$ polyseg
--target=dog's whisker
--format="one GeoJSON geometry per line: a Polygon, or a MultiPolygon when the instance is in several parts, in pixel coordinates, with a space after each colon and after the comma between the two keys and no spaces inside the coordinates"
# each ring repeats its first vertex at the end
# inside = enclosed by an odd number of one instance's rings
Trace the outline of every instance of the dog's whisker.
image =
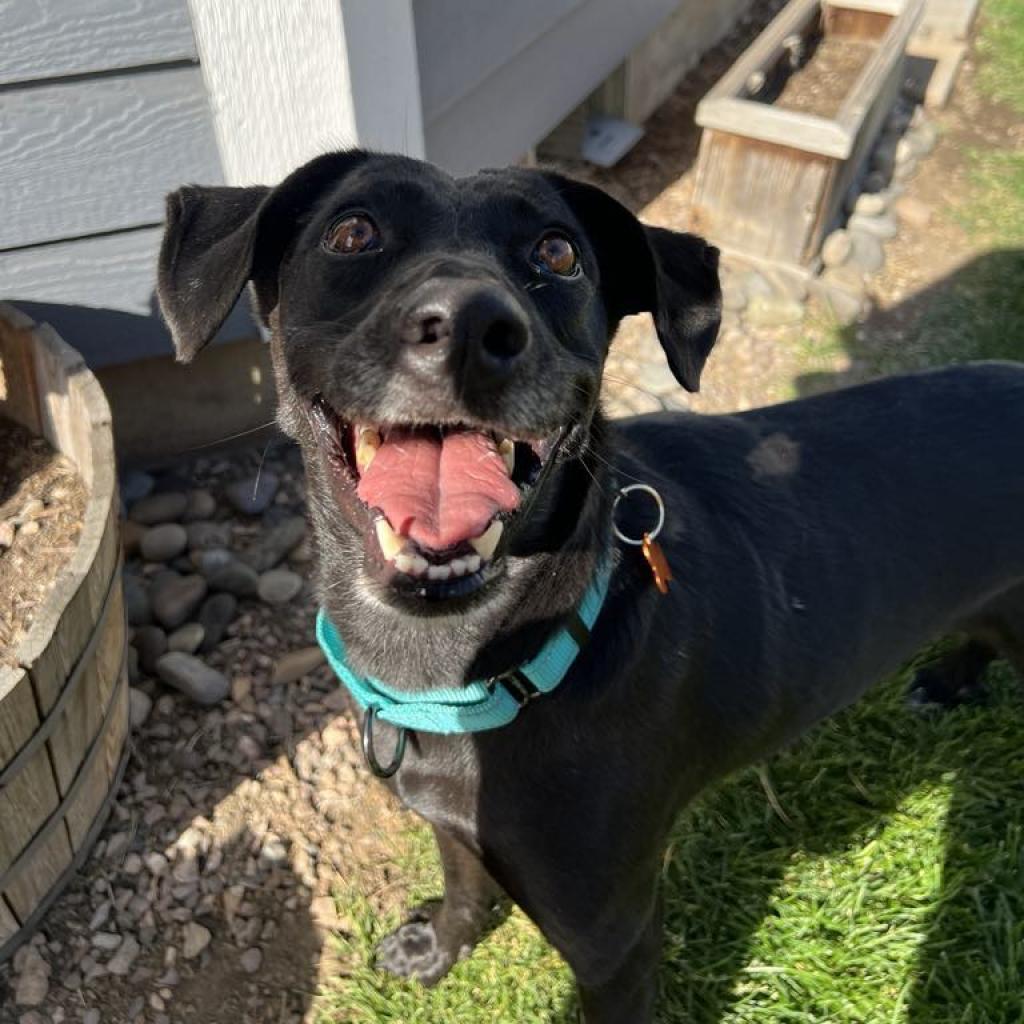
{"type": "Polygon", "coordinates": [[[264,423],[258,425],[251,428],[221,437],[212,441],[184,449],[182,453],[188,453],[202,450],[217,446],[276,426],[276,419],[272,418],[264,423]]]}
{"type": "Polygon", "coordinates": [[[268,441],[262,452],[253,485],[252,500],[255,504],[263,467],[267,453],[272,442],[268,441]]]}

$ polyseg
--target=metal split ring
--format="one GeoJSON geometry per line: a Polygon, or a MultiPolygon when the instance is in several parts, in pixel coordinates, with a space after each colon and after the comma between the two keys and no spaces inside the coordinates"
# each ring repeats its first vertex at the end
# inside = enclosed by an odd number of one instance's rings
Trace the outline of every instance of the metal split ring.
{"type": "Polygon", "coordinates": [[[641,546],[644,542],[645,536],[648,541],[654,541],[664,527],[666,514],[663,500],[659,492],[652,486],[642,483],[636,483],[620,488],[613,504],[612,517],[612,528],[615,535],[623,543],[635,546],[641,546]],[[642,492],[649,495],[655,501],[658,512],[658,519],[653,529],[645,533],[641,538],[637,539],[626,536],[618,527],[615,521],[615,513],[621,500],[633,492],[642,492]]]}
{"type": "Polygon", "coordinates": [[[362,750],[367,764],[374,775],[383,779],[393,776],[400,767],[404,757],[406,745],[407,731],[404,727],[396,726],[397,734],[396,744],[392,759],[388,765],[382,767],[376,757],[373,734],[373,723],[379,711],[378,705],[370,705],[366,710],[364,717],[361,735],[362,750]]]}

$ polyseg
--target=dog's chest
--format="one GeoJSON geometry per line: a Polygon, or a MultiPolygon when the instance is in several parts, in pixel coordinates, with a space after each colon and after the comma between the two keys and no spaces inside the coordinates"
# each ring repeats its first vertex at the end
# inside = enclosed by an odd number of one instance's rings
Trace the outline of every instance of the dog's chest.
{"type": "Polygon", "coordinates": [[[465,736],[438,736],[421,734],[409,748],[402,766],[388,785],[405,805],[433,825],[459,837],[465,843],[475,846],[477,839],[477,813],[480,774],[476,750],[472,742],[465,736]]]}

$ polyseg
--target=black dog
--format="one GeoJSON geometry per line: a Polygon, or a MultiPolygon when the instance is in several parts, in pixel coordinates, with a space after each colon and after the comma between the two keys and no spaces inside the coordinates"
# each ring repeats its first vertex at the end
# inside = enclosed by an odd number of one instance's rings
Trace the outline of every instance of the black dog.
{"type": "MultiPolygon", "coordinates": [[[[998,652],[1024,671],[1024,366],[986,364],[903,377],[737,416],[657,415],[609,425],[598,408],[602,363],[621,317],[650,310],[672,371],[694,391],[720,323],[716,251],[694,236],[642,226],[626,209],[595,188],[542,172],[509,169],[458,180],[415,160],[352,151],[316,158],[276,188],[185,188],[171,195],[160,267],[160,300],[182,360],[191,359],[210,339],[250,280],[259,314],[271,327],[282,426],[302,444],[320,553],[319,581],[326,610],[345,642],[350,666],[403,692],[456,686],[514,671],[567,628],[592,580],[611,569],[610,588],[590,638],[557,689],[532,701],[505,727],[458,735],[412,730],[392,787],[435,828],[447,889],[439,909],[404,924],[380,947],[379,966],[432,984],[473,948],[501,889],[523,907],[574,969],[587,1023],[651,1020],[661,930],[658,879],[666,836],[679,809],[713,780],[774,750],[855,698],[943,631],[965,630],[970,640],[929,670],[933,689],[969,684],[998,652]],[[662,597],[639,550],[614,539],[613,524],[633,539],[654,528],[651,496],[634,491],[612,512],[618,488],[638,481],[657,489],[668,513],[659,541],[677,578],[662,597]]],[[[384,764],[400,753],[395,730],[380,724],[372,751],[384,764]]]]}

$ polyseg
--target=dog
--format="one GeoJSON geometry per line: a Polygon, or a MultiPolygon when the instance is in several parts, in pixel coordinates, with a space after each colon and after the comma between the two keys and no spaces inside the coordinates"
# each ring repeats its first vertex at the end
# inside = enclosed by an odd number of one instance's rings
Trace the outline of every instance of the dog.
{"type": "Polygon", "coordinates": [[[668,834],[679,811],[711,783],[791,742],[946,632],[966,635],[921,677],[933,699],[948,699],[974,683],[990,660],[1003,656],[1024,674],[1024,366],[988,362],[903,376],[737,415],[654,414],[610,424],[599,407],[602,366],[621,318],[649,312],[672,373],[695,392],[721,322],[718,253],[698,236],[648,226],[598,188],[540,170],[506,169],[458,179],[413,158],[349,150],[316,158],[273,188],[185,187],[170,195],[158,274],[158,297],[180,359],[188,362],[209,342],[247,284],[270,339],[282,427],[302,448],[319,557],[318,579],[328,651],[339,672],[414,715],[445,693],[444,723],[433,729],[390,723],[381,705],[359,697],[366,759],[403,802],[432,824],[444,869],[445,898],[382,940],[377,966],[432,985],[473,949],[502,893],[520,905],[572,967],[586,1024],[652,1021],[662,929],[658,879],[668,834]],[[469,730],[459,694],[472,692],[503,714],[469,730]],[[538,684],[537,664],[557,650],[558,673],[538,684]]]}

